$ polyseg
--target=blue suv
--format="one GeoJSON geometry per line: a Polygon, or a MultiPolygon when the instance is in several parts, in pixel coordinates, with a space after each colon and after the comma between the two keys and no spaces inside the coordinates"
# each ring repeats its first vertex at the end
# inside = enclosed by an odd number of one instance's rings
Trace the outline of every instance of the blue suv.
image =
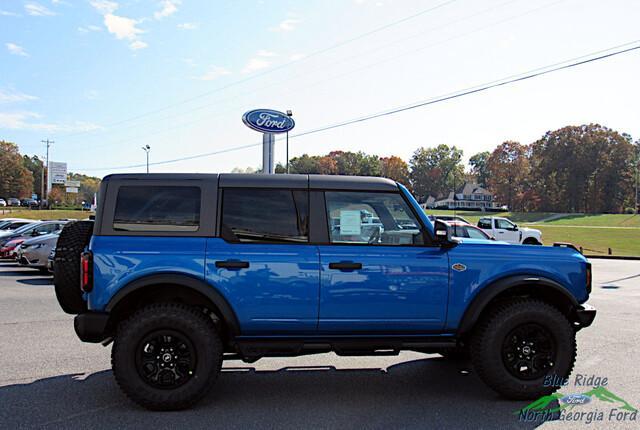
{"type": "Polygon", "coordinates": [[[576,331],[591,324],[596,310],[585,304],[591,289],[591,264],[573,247],[535,247],[452,237],[445,223],[432,223],[403,185],[383,178],[305,175],[180,174],[125,174],[106,176],[101,184],[96,220],[75,222],[64,227],[57,245],[55,259],[55,291],[62,308],[75,316],[75,333],[85,342],[113,343],[112,361],[115,378],[124,392],[136,403],[156,411],[188,408],[208,393],[226,358],[253,362],[263,357],[294,356],[332,351],[339,355],[387,355],[406,350],[470,359],[479,377],[503,397],[529,400],[556,390],[544,384],[545,376],[569,377],[576,358],[576,331]]]}

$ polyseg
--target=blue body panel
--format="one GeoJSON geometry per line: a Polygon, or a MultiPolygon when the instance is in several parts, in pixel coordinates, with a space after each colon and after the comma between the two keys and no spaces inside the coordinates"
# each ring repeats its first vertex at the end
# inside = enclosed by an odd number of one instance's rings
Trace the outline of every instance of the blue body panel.
{"type": "Polygon", "coordinates": [[[447,252],[437,247],[344,245],[319,246],[322,270],[321,277],[320,310],[319,330],[323,333],[341,333],[375,331],[414,331],[428,332],[441,330],[445,322],[449,285],[447,252]],[[362,269],[351,271],[343,271],[328,268],[330,263],[345,261],[361,263],[362,269]]]}
{"type": "Polygon", "coordinates": [[[234,310],[242,328],[242,333],[247,335],[274,334],[315,333],[317,328],[319,283],[319,262],[318,251],[316,245],[292,244],[230,244],[219,238],[207,239],[206,280],[220,291],[234,310]],[[216,268],[215,261],[238,260],[249,262],[250,266],[246,269],[232,269],[216,268]]]}
{"type": "Polygon", "coordinates": [[[200,280],[204,280],[206,238],[178,237],[110,236],[93,236],[89,248],[94,251],[94,289],[88,296],[89,309],[102,311],[114,295],[123,287],[135,280],[149,275],[181,273],[200,280]]]}
{"type": "Polygon", "coordinates": [[[457,327],[465,311],[471,302],[482,289],[503,278],[517,275],[540,276],[553,280],[563,286],[582,304],[589,298],[586,289],[586,270],[587,260],[578,252],[572,249],[563,247],[548,247],[528,245],[514,245],[501,242],[486,241],[472,242],[464,242],[449,250],[450,265],[460,263],[467,267],[465,271],[451,270],[451,288],[446,329],[453,330],[457,327]]]}
{"type": "MultiPolygon", "coordinates": [[[[90,247],[94,256],[94,289],[87,296],[89,310],[103,311],[116,293],[130,283],[145,276],[164,274],[181,274],[206,282],[226,299],[237,318],[243,336],[319,336],[329,334],[339,336],[362,336],[384,333],[408,336],[439,333],[445,335],[455,332],[466,310],[478,293],[500,279],[516,275],[543,276],[560,284],[581,303],[587,301],[586,280],[587,260],[575,250],[568,248],[518,245],[469,239],[449,248],[431,246],[331,245],[232,243],[214,237],[96,236],[91,239],[90,247]],[[362,269],[342,271],[329,268],[329,263],[342,261],[362,262],[362,269]],[[216,267],[216,261],[237,260],[249,262],[249,268],[233,269],[216,267]],[[456,262],[465,266],[460,272],[450,269],[456,262]]],[[[405,187],[399,188],[427,229],[433,235],[433,225],[405,187]]]]}

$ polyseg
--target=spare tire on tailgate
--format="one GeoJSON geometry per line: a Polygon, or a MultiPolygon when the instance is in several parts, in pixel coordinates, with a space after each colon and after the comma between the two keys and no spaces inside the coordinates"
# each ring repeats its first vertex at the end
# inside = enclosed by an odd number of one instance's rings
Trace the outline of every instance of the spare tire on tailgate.
{"type": "Polygon", "coordinates": [[[67,313],[74,314],[78,314],[87,310],[87,305],[82,296],[82,292],[80,289],[80,260],[81,254],[89,243],[91,237],[93,233],[94,221],[75,221],[67,224],[63,229],[57,241],[54,260],[54,281],[56,297],[63,310],[67,313]]]}

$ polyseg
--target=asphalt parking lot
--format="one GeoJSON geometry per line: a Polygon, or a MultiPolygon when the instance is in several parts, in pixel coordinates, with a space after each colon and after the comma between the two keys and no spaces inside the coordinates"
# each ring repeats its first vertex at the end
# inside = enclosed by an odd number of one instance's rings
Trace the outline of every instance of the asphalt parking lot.
{"type": "MultiPolygon", "coordinates": [[[[447,362],[439,356],[407,352],[393,357],[340,357],[330,354],[282,359],[264,359],[253,364],[231,361],[226,362],[222,374],[211,393],[192,410],[167,413],[148,412],[129,402],[117,388],[110,370],[110,347],[81,343],[73,333],[72,316],[64,314],[57,304],[50,278],[7,262],[0,262],[0,428],[244,428],[534,428],[540,426],[544,428],[640,428],[639,422],[608,420],[612,404],[596,400],[583,408],[603,412],[605,421],[588,424],[584,421],[522,422],[515,412],[529,402],[505,401],[483,385],[465,363],[447,362]]],[[[594,289],[590,303],[600,311],[593,326],[578,333],[578,360],[573,374],[594,375],[608,378],[608,390],[635,407],[640,406],[639,338],[640,330],[640,261],[594,260],[594,289]]]]}

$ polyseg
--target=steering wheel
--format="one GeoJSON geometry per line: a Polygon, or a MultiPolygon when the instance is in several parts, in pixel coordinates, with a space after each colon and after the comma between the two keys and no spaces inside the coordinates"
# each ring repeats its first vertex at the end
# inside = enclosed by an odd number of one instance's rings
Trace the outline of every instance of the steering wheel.
{"type": "Polygon", "coordinates": [[[374,230],[368,240],[369,245],[370,244],[379,243],[381,236],[381,230],[379,227],[375,229],[374,230]]]}

